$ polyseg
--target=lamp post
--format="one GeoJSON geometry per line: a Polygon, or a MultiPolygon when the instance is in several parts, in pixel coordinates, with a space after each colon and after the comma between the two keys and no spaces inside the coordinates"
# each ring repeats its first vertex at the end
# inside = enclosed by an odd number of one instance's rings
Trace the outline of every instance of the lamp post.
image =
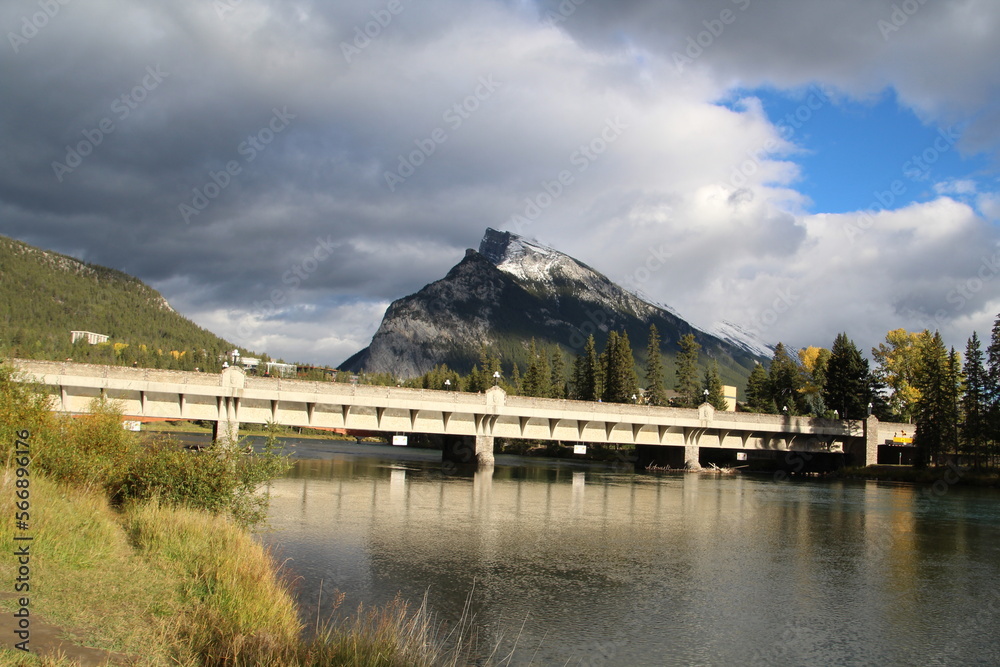
{"type": "Polygon", "coordinates": [[[706,389],[703,392],[704,398],[704,402],[707,403],[709,402],[709,391],[710,390],[706,389]]]}
{"type": "Polygon", "coordinates": [[[450,390],[451,383],[450,379],[446,379],[444,382],[446,392],[450,390]]]}
{"type": "Polygon", "coordinates": [[[494,382],[494,386],[498,386],[498,384],[500,377],[500,372],[496,370],[493,374],[494,382]]]}

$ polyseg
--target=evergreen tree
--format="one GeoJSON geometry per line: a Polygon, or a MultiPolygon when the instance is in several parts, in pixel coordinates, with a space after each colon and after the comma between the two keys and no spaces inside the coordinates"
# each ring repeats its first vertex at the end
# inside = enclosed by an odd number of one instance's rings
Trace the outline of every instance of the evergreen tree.
{"type": "Polygon", "coordinates": [[[698,358],[701,347],[693,334],[686,334],[679,339],[680,351],[676,359],[675,382],[675,389],[678,393],[680,406],[691,408],[699,404],[701,400],[698,376],[698,358]]]}
{"type": "Polygon", "coordinates": [[[663,406],[667,404],[666,392],[663,383],[663,377],[664,373],[660,339],[656,325],[650,325],[647,352],[647,360],[645,376],[647,402],[652,405],[663,406]]]}
{"type": "Polygon", "coordinates": [[[952,361],[945,347],[940,333],[936,331],[932,336],[928,332],[919,345],[915,378],[915,387],[919,392],[920,398],[916,405],[916,429],[915,444],[918,449],[918,464],[924,466],[937,459],[953,441],[957,428],[955,421],[955,401],[957,394],[955,386],[948,386],[955,379],[951,370],[952,361]]]}
{"type": "Polygon", "coordinates": [[[633,398],[638,392],[638,382],[635,370],[635,363],[627,333],[612,331],[609,335],[605,349],[602,354],[603,368],[603,385],[602,400],[606,402],[625,403],[633,402],[633,398]]]}
{"type": "Polygon", "coordinates": [[[985,381],[987,397],[987,421],[986,425],[987,435],[987,451],[988,465],[992,465],[1000,451],[1000,314],[995,320],[991,335],[991,342],[987,349],[987,364],[985,381]]]}
{"type": "Polygon", "coordinates": [[[802,382],[802,378],[799,367],[789,354],[783,343],[779,342],[776,347],[769,371],[769,381],[771,397],[775,404],[775,411],[781,414],[787,414],[791,415],[802,414],[802,400],[799,392],[802,382]]]}
{"type": "Polygon", "coordinates": [[[965,364],[963,368],[965,379],[965,391],[961,401],[961,429],[962,451],[972,457],[975,466],[980,467],[987,451],[989,399],[986,368],[978,334],[974,332],[967,343],[965,364]]]}
{"type": "Polygon", "coordinates": [[[748,379],[746,389],[747,405],[750,411],[761,413],[769,413],[773,412],[774,401],[771,393],[768,373],[760,363],[756,363],[748,379]]]}
{"type": "Polygon", "coordinates": [[[958,453],[960,446],[960,430],[961,398],[964,387],[961,358],[953,346],[948,357],[946,387],[946,417],[949,428],[943,443],[945,452],[958,453]]]}
{"type": "Polygon", "coordinates": [[[550,394],[551,398],[564,399],[568,397],[567,386],[565,375],[565,361],[562,353],[558,346],[552,352],[550,365],[551,369],[550,380],[550,394]]]}
{"type": "Polygon", "coordinates": [[[704,381],[703,390],[708,392],[705,400],[717,410],[721,411],[725,411],[727,407],[722,383],[719,375],[717,362],[714,360],[706,371],[704,381]]]}
{"type": "Polygon", "coordinates": [[[824,400],[827,407],[838,411],[841,419],[865,419],[868,414],[868,405],[871,401],[871,387],[869,366],[852,340],[848,338],[846,333],[840,333],[836,338],[831,351],[826,373],[824,400]]]}
{"type": "Polygon", "coordinates": [[[471,370],[465,381],[465,390],[474,393],[485,391],[488,387],[484,379],[483,372],[479,369],[478,365],[473,365],[471,370]]]}
{"type": "Polygon", "coordinates": [[[544,352],[539,350],[533,337],[529,349],[529,364],[521,381],[520,394],[525,396],[542,397],[550,396],[551,388],[551,370],[547,357],[544,352]]]}
{"type": "Polygon", "coordinates": [[[602,389],[601,384],[600,361],[596,349],[596,343],[592,334],[585,343],[583,354],[578,357],[574,367],[574,395],[577,400],[594,401],[600,399],[602,389]]]}

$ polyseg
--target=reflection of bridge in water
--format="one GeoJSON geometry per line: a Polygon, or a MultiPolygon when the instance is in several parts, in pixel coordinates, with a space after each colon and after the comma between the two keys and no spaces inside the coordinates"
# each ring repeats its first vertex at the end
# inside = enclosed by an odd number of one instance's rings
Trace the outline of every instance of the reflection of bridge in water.
{"type": "Polygon", "coordinates": [[[53,391],[55,410],[71,413],[87,413],[93,399],[103,396],[120,402],[125,414],[130,417],[214,421],[216,439],[233,437],[241,423],[276,423],[288,426],[442,435],[445,458],[460,463],[492,465],[494,437],[546,440],[588,444],[635,445],[639,465],[652,461],[676,466],[722,449],[749,452],[792,452],[839,455],[858,466],[876,463],[877,445],[902,425],[880,423],[873,416],[865,420],[837,420],[717,411],[707,404],[691,409],[509,396],[497,386],[483,393],[413,389],[246,376],[240,368],[230,368],[215,374],[54,362],[14,360],[16,370],[53,391]]]}

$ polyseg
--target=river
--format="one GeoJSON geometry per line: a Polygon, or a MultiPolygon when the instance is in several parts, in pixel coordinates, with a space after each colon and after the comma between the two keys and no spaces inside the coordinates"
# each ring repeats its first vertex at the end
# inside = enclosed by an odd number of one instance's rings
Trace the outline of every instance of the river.
{"type": "Polygon", "coordinates": [[[334,588],[346,594],[344,608],[385,603],[398,594],[417,604],[424,596],[441,621],[455,622],[471,594],[471,607],[486,643],[514,653],[511,664],[570,665],[863,665],[1000,665],[1000,491],[940,485],[928,487],[845,480],[788,480],[740,475],[636,474],[624,465],[597,466],[499,456],[493,473],[459,473],[441,465],[439,452],[384,446],[292,440],[295,462],[288,475],[271,483],[270,529],[259,535],[296,577],[301,606],[314,615],[322,587],[325,614],[334,588]]]}

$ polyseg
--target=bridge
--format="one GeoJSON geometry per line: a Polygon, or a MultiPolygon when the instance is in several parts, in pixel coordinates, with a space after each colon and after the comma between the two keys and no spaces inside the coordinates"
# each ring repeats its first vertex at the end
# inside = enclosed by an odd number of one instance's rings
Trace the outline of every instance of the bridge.
{"type": "Polygon", "coordinates": [[[510,396],[497,386],[481,393],[373,386],[249,376],[234,366],[218,374],[42,361],[13,360],[20,381],[39,383],[52,394],[53,409],[64,413],[87,413],[94,399],[104,397],[117,401],[129,417],[213,421],[213,438],[231,441],[241,423],[270,423],[309,428],[362,430],[401,434],[437,434],[444,437],[444,459],[467,464],[492,465],[494,437],[634,446],[640,462],[663,462],[674,466],[699,459],[704,450],[725,450],[841,454],[854,465],[875,464],[878,444],[901,425],[878,422],[873,416],[865,420],[826,420],[817,418],[716,411],[707,402],[695,409],[510,396]]]}

